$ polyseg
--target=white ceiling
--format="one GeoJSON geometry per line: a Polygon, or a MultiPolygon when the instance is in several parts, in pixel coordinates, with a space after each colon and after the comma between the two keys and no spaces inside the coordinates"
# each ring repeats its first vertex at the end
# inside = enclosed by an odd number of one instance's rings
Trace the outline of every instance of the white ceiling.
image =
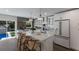
{"type": "MultiPolygon", "coordinates": [[[[0,14],[4,14],[16,16],[27,17],[39,17],[40,13],[40,8],[0,8],[0,14]]],[[[54,15],[55,13],[67,10],[72,9],[70,8],[41,8],[41,12],[42,16],[43,16],[47,15],[45,16],[50,15],[54,15]]]]}

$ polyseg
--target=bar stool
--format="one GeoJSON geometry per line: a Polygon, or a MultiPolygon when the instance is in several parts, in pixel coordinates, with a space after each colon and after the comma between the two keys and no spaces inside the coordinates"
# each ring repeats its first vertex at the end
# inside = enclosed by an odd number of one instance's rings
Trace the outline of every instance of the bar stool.
{"type": "Polygon", "coordinates": [[[30,36],[26,36],[26,34],[22,33],[21,32],[18,38],[18,50],[21,51],[40,51],[41,49],[41,42],[40,44],[39,40],[36,40],[30,36]]]}
{"type": "Polygon", "coordinates": [[[39,41],[37,40],[25,40],[24,45],[24,50],[31,51],[40,51],[41,49],[41,45],[39,41]]]}

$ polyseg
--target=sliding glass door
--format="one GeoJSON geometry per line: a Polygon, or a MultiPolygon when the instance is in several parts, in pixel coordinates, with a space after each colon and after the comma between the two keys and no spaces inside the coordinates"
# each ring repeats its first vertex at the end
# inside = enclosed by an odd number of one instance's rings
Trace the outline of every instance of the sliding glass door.
{"type": "Polygon", "coordinates": [[[10,34],[8,35],[12,37],[15,36],[15,21],[7,21],[6,24],[7,26],[8,24],[7,29],[7,33],[10,34]]]}
{"type": "Polygon", "coordinates": [[[6,21],[0,21],[0,39],[1,39],[8,36],[6,34],[6,28],[7,30],[6,25],[6,21]]]}
{"type": "Polygon", "coordinates": [[[15,36],[15,21],[1,21],[0,19],[0,40],[4,38],[11,37],[15,36]]]}

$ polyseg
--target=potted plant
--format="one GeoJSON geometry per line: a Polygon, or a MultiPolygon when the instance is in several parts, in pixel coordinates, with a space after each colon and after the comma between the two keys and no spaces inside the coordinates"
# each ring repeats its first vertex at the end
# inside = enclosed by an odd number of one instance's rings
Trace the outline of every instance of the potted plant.
{"type": "Polygon", "coordinates": [[[36,31],[36,28],[31,28],[32,32],[33,34],[35,29],[36,31]]]}

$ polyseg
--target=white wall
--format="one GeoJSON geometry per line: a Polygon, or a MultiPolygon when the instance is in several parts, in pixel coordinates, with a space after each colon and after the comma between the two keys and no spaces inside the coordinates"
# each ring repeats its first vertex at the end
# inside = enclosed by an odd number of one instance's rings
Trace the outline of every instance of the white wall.
{"type": "Polygon", "coordinates": [[[58,14],[57,13],[54,17],[54,20],[59,20],[62,16],[62,19],[70,19],[70,35],[71,33],[70,38],[70,46],[72,49],[79,50],[79,9],[71,11],[70,11],[58,14]]]}
{"type": "Polygon", "coordinates": [[[16,21],[17,19],[17,17],[16,16],[12,16],[3,14],[0,14],[0,21],[16,21]]]}

